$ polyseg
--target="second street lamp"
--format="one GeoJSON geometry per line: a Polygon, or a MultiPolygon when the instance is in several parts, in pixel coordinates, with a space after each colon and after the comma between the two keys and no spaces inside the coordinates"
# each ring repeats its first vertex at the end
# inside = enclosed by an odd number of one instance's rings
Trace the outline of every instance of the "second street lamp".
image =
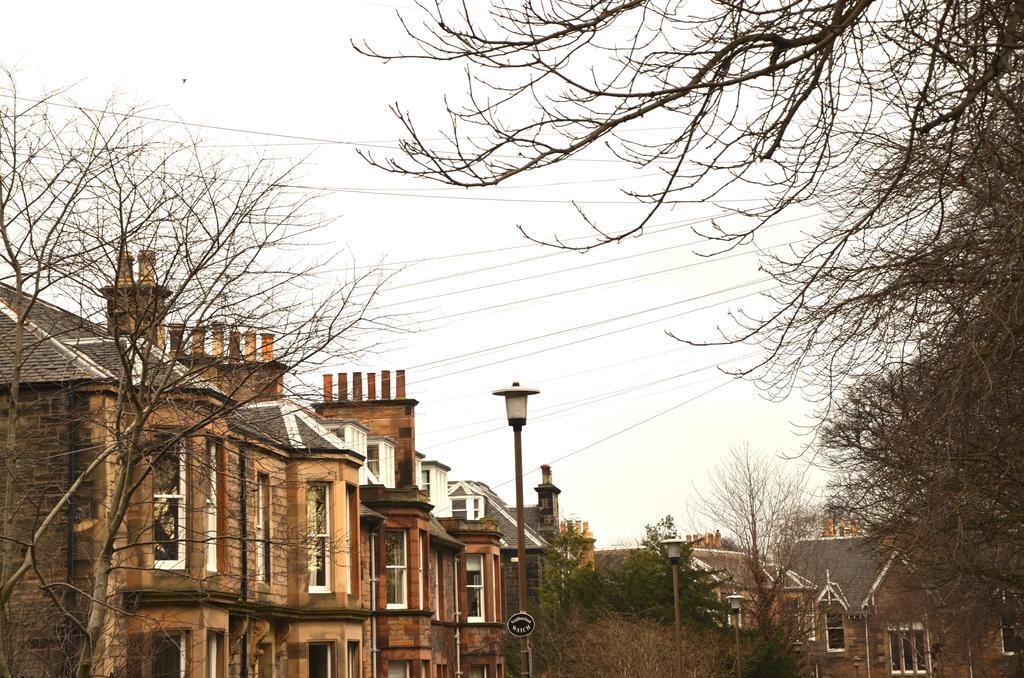
{"type": "MultiPolygon", "coordinates": [[[[527,605],[525,547],[525,531],[522,450],[521,432],[527,417],[527,396],[539,394],[538,390],[519,386],[519,382],[513,382],[512,388],[494,390],[493,395],[505,397],[506,411],[509,425],[513,428],[514,436],[517,526],[518,584],[519,612],[525,614],[527,605]]],[[[521,642],[521,661],[520,676],[529,677],[531,672],[528,637],[522,637],[521,642]]]]}
{"type": "Polygon", "coordinates": [[[682,670],[681,625],[681,620],[679,596],[679,565],[682,554],[682,547],[685,541],[677,538],[661,540],[667,549],[668,560],[671,565],[673,584],[674,618],[675,642],[675,667],[674,675],[681,676],[682,670]]]}
{"type": "Polygon", "coordinates": [[[740,643],[739,630],[742,606],[745,599],[743,595],[737,594],[733,594],[726,597],[730,605],[731,611],[734,617],[734,624],[736,643],[736,656],[737,678],[742,678],[742,666],[740,650],[740,643]]]}

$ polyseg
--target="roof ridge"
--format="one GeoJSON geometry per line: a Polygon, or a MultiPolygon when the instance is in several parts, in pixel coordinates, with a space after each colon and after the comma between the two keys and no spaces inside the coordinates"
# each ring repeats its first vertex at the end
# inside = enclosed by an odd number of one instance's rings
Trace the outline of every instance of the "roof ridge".
{"type": "MultiPolygon", "coordinates": [[[[34,334],[42,342],[48,342],[59,352],[70,358],[80,368],[96,377],[103,378],[114,378],[113,374],[77,349],[66,345],[56,338],[51,336],[29,318],[24,317],[24,327],[34,334]]],[[[17,324],[19,320],[18,314],[6,298],[0,297],[0,311],[6,315],[17,324]]]]}

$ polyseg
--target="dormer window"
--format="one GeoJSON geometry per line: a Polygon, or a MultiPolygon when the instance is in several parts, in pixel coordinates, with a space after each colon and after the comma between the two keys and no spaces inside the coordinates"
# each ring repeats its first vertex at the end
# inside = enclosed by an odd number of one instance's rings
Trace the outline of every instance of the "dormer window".
{"type": "Polygon", "coordinates": [[[826,624],[826,632],[827,650],[830,652],[840,652],[845,650],[845,638],[844,619],[842,614],[825,614],[826,624]]]}
{"type": "Polygon", "coordinates": [[[463,496],[461,497],[453,497],[451,501],[453,517],[466,520],[477,520],[481,518],[485,515],[485,503],[483,497],[475,496],[463,496]]]}

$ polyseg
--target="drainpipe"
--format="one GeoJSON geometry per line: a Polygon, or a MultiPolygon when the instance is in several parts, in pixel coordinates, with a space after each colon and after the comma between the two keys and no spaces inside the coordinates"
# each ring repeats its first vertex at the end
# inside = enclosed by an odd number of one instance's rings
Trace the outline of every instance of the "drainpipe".
{"type": "Polygon", "coordinates": [[[377,644],[377,621],[376,617],[377,603],[377,592],[378,578],[376,572],[376,560],[377,556],[376,547],[376,537],[379,526],[369,533],[370,543],[370,612],[371,634],[371,659],[372,669],[371,678],[377,678],[378,674],[378,660],[379,650],[377,644]]]}
{"type": "Polygon", "coordinates": [[[461,637],[460,633],[461,621],[461,616],[459,604],[459,595],[460,591],[459,580],[459,567],[460,559],[457,554],[454,559],[454,599],[455,621],[456,625],[455,630],[455,659],[456,665],[455,678],[461,678],[462,674],[461,667],[461,637]]]}
{"type": "Polygon", "coordinates": [[[864,633],[865,655],[865,661],[867,669],[867,678],[871,678],[871,660],[868,624],[868,618],[866,614],[864,617],[864,633]]]}
{"type": "MultiPolygon", "coordinates": [[[[241,448],[239,458],[240,484],[240,509],[241,553],[240,586],[241,599],[244,604],[247,600],[248,594],[247,503],[247,461],[245,450],[241,448]]],[[[249,678],[249,627],[247,622],[241,641],[241,651],[242,661],[240,669],[240,678],[249,678]]]]}

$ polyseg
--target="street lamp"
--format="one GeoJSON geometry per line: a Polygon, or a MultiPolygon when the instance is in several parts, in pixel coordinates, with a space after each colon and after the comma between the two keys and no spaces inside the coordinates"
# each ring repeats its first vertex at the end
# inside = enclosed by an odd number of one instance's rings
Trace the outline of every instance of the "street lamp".
{"type": "MultiPolygon", "coordinates": [[[[514,437],[517,526],[518,585],[519,611],[525,613],[527,605],[526,578],[524,503],[521,431],[526,422],[528,396],[539,394],[538,390],[523,387],[517,382],[513,382],[512,387],[493,391],[493,395],[504,397],[508,422],[513,429],[514,437]]],[[[528,638],[524,636],[521,640],[521,665],[520,676],[530,677],[530,663],[528,638]]]]}
{"type": "Polygon", "coordinates": [[[742,668],[740,650],[739,628],[740,624],[740,614],[745,598],[739,594],[733,594],[725,598],[729,603],[731,611],[734,617],[734,624],[736,643],[736,654],[737,678],[742,678],[742,668]]]}
{"type": "Polygon", "coordinates": [[[667,547],[668,560],[672,568],[675,632],[676,675],[681,676],[682,668],[681,627],[679,593],[679,568],[684,540],[676,538],[668,538],[661,541],[667,547]]]}

